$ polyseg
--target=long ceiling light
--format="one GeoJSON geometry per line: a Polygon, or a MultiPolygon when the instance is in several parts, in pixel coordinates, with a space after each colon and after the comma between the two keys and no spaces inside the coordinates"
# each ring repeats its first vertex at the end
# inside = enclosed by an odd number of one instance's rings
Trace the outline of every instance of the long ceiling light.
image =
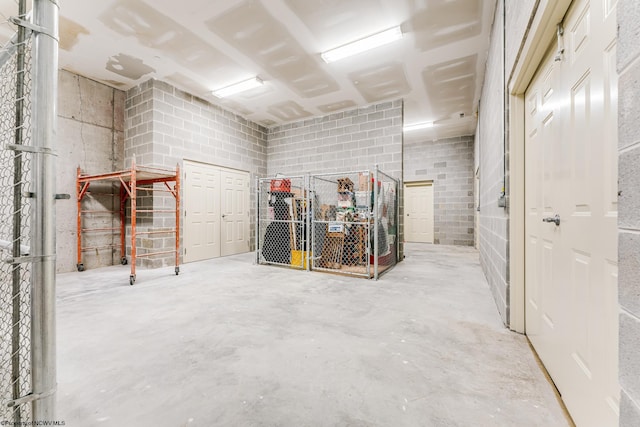
{"type": "Polygon", "coordinates": [[[321,54],[322,59],[327,63],[333,62],[348,57],[353,56],[360,53],[392,42],[401,39],[403,36],[400,26],[397,26],[362,39],[353,42],[336,48],[322,53],[321,54]]]}
{"type": "Polygon", "coordinates": [[[434,127],[434,122],[425,122],[423,123],[419,123],[411,125],[404,126],[403,129],[404,132],[408,132],[418,130],[434,127]]]}
{"type": "Polygon", "coordinates": [[[220,89],[215,90],[212,92],[216,97],[221,98],[227,97],[235,94],[259,87],[263,85],[263,81],[257,77],[249,79],[220,89]]]}

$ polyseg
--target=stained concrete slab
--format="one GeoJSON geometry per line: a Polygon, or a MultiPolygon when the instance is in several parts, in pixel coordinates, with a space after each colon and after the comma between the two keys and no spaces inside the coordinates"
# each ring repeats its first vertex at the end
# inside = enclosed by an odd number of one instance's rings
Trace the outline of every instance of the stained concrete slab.
{"type": "Polygon", "coordinates": [[[128,286],[128,267],[118,266],[58,275],[58,419],[65,420],[67,426],[497,426],[568,426],[551,385],[546,381],[524,337],[506,330],[503,326],[479,266],[478,253],[471,248],[407,244],[407,259],[377,281],[254,265],[252,253],[184,265],[178,277],[171,268],[139,271],[136,286],[128,286]]]}

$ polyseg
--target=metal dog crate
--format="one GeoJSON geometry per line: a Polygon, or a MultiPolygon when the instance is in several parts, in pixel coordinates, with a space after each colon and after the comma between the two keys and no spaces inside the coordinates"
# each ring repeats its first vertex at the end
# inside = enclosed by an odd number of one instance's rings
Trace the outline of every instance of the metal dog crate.
{"type": "Polygon", "coordinates": [[[361,171],[258,179],[258,216],[256,258],[258,264],[274,264],[294,268],[329,272],[377,279],[379,275],[397,263],[397,248],[398,212],[397,208],[398,182],[377,169],[373,171],[367,170],[361,171]]]}

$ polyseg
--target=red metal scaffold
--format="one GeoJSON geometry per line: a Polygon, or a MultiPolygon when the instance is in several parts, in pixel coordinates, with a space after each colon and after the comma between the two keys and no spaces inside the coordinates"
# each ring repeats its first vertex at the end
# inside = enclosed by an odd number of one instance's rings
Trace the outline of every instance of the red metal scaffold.
{"type": "Polygon", "coordinates": [[[180,213],[180,169],[178,164],[175,170],[143,166],[137,166],[134,157],[130,169],[107,173],[92,175],[83,174],[79,166],[77,170],[76,192],[77,201],[77,271],[84,271],[84,265],[82,261],[82,252],[99,248],[97,247],[82,247],[82,232],[113,230],[102,228],[82,228],[82,215],[94,212],[89,210],[83,211],[81,205],[91,183],[96,182],[120,183],[120,241],[121,263],[125,266],[128,262],[126,256],[126,229],[126,200],[130,199],[131,239],[131,270],[129,282],[132,286],[136,279],[136,258],[175,253],[175,275],[179,274],[180,213]],[[175,210],[151,209],[137,209],[137,191],[155,192],[167,192],[173,195],[176,201],[175,212],[175,228],[170,230],[147,231],[141,232],[136,231],[136,221],[138,213],[173,213],[175,210]],[[141,235],[168,234],[169,233],[175,234],[175,249],[138,254],[136,246],[136,236],[141,235]],[[142,187],[156,183],[163,183],[166,188],[142,187]],[[174,182],[173,188],[168,184],[174,182]]]}

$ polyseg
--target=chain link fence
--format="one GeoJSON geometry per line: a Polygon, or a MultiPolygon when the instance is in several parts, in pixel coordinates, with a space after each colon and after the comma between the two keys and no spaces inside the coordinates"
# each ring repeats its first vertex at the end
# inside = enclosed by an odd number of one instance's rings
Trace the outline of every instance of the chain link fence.
{"type": "Polygon", "coordinates": [[[374,222],[372,207],[374,202],[371,187],[372,174],[368,171],[318,175],[311,176],[311,189],[314,196],[312,235],[312,245],[313,251],[312,270],[329,271],[370,278],[373,273],[370,259],[373,252],[372,235],[372,226],[374,222]]]}
{"type": "Polygon", "coordinates": [[[299,269],[323,271],[370,278],[374,278],[395,265],[398,259],[398,182],[393,178],[377,170],[373,171],[361,171],[313,175],[307,178],[302,176],[259,179],[257,184],[258,222],[256,239],[257,240],[257,264],[274,264],[299,269]]]}
{"type": "MultiPolygon", "coordinates": [[[[29,152],[16,149],[18,145],[31,146],[31,55],[32,38],[26,30],[17,28],[10,20],[9,16],[0,15],[0,114],[0,337],[0,420],[16,423],[24,423],[32,420],[31,403],[20,403],[20,399],[32,391],[31,361],[31,263],[19,259],[30,255],[30,231],[32,208],[28,195],[32,190],[31,178],[32,156],[29,152]]],[[[16,3],[13,15],[26,20],[24,0],[16,3]]]]}
{"type": "Polygon", "coordinates": [[[307,258],[309,254],[308,235],[308,210],[310,202],[307,187],[307,178],[303,176],[291,176],[287,177],[267,178],[259,179],[257,184],[258,222],[256,229],[257,253],[257,264],[274,264],[299,269],[308,269],[307,258]]]}
{"type": "Polygon", "coordinates": [[[373,262],[376,269],[376,276],[396,265],[398,259],[399,241],[398,237],[399,233],[398,214],[398,181],[381,171],[377,170],[375,182],[376,194],[376,205],[374,208],[374,215],[376,219],[376,227],[375,235],[377,235],[377,259],[373,262]]]}

